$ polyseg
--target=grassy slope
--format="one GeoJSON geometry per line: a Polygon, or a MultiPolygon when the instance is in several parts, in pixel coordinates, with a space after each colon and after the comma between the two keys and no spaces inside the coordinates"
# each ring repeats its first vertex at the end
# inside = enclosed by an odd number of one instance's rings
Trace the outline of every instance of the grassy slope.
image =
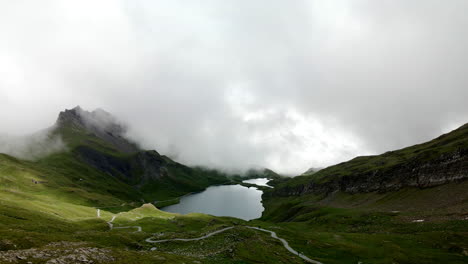
{"type": "Polygon", "coordinates": [[[466,263],[468,259],[466,250],[468,246],[467,239],[468,229],[465,221],[456,220],[441,222],[430,222],[418,223],[404,222],[398,213],[354,210],[340,208],[322,207],[317,207],[314,211],[309,213],[309,220],[298,218],[291,222],[282,222],[269,225],[278,228],[277,234],[291,242],[291,246],[304,253],[326,263],[392,263],[466,263]]]}
{"type": "MultiPolygon", "coordinates": [[[[405,188],[395,192],[379,193],[375,192],[352,194],[337,192],[327,195],[318,193],[299,196],[274,196],[266,194],[263,202],[266,209],[261,220],[274,223],[282,228],[281,235],[292,240],[292,245],[312,256],[316,256],[326,263],[394,263],[468,263],[468,186],[468,181],[458,182],[425,189],[405,188]],[[417,220],[424,220],[424,222],[413,222],[417,220]]],[[[383,170],[407,161],[416,159],[424,161],[458,149],[468,147],[468,124],[457,130],[426,143],[387,153],[379,156],[361,157],[322,170],[314,174],[276,182],[276,188],[292,187],[307,184],[312,181],[322,183],[344,176],[352,177],[361,173],[378,169],[383,170]]]]}
{"type": "Polygon", "coordinates": [[[404,189],[396,193],[381,194],[377,193],[357,194],[339,194],[331,200],[324,200],[320,197],[312,195],[300,197],[284,197],[265,200],[264,204],[266,208],[262,218],[265,223],[280,227],[279,235],[291,241],[292,246],[310,256],[314,256],[325,263],[357,263],[361,261],[365,263],[468,263],[468,226],[467,222],[468,214],[466,197],[446,208],[444,202],[438,200],[450,195],[460,195],[467,192],[468,182],[452,186],[442,186],[421,190],[404,189]],[[424,222],[414,222],[417,220],[424,220],[424,222]]]}

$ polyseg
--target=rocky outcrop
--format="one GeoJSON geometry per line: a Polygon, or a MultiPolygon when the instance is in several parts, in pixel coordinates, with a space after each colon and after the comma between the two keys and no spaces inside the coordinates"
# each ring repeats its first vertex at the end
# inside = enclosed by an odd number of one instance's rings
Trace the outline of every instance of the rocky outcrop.
{"type": "Polygon", "coordinates": [[[139,177],[139,182],[138,187],[152,181],[156,181],[168,175],[168,161],[162,156],[158,152],[154,151],[144,151],[140,152],[133,156],[130,160],[130,164],[134,171],[139,172],[138,179],[139,177]]]}
{"type": "Polygon", "coordinates": [[[454,152],[444,154],[432,160],[426,162],[422,162],[416,159],[380,170],[368,171],[347,176],[336,177],[329,181],[323,183],[312,181],[306,184],[302,184],[292,187],[288,186],[279,189],[275,191],[275,195],[283,196],[300,195],[308,194],[312,193],[317,194],[328,194],[336,191],[340,191],[348,193],[381,192],[395,191],[405,187],[427,188],[453,182],[462,181],[468,179],[468,149],[460,149],[454,152]]]}
{"type": "Polygon", "coordinates": [[[72,109],[61,112],[56,122],[56,127],[63,128],[65,127],[73,130],[86,132],[90,136],[96,137],[104,141],[117,150],[121,152],[130,153],[139,151],[138,146],[127,138],[125,136],[127,128],[113,116],[107,112],[101,109],[97,109],[91,112],[82,109],[82,108],[78,106],[72,109]]]}
{"type": "Polygon", "coordinates": [[[43,248],[36,248],[17,250],[0,251],[0,263],[44,263],[51,264],[88,263],[90,264],[95,263],[106,263],[115,261],[115,259],[112,255],[112,251],[108,249],[89,247],[85,247],[85,243],[69,242],[56,242],[48,245],[43,248]]]}

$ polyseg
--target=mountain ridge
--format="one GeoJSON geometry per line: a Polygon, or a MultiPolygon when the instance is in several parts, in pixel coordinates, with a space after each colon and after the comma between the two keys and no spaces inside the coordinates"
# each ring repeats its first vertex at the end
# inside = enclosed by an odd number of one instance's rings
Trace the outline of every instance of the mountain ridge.
{"type": "MultiPolygon", "coordinates": [[[[194,167],[187,166],[159,153],[155,150],[146,150],[127,137],[127,126],[109,113],[101,109],[87,111],[78,106],[60,112],[53,126],[45,130],[48,134],[43,137],[46,142],[57,140],[63,143],[63,147],[55,149],[47,154],[30,160],[5,154],[0,154],[0,165],[23,168],[20,170],[31,170],[31,181],[36,181],[57,191],[68,190],[74,195],[78,195],[81,202],[89,205],[102,206],[110,201],[121,200],[123,204],[144,201],[171,201],[176,204],[179,197],[189,193],[202,191],[211,185],[228,184],[236,184],[245,179],[240,175],[226,173],[218,170],[198,166],[194,167]]],[[[267,175],[280,176],[270,170],[266,169],[262,172],[252,173],[247,177],[257,177],[267,175]]]]}
{"type": "Polygon", "coordinates": [[[68,130],[73,133],[86,133],[92,136],[94,136],[104,141],[114,148],[119,152],[130,153],[136,152],[141,150],[137,144],[126,137],[127,127],[121,123],[113,116],[109,113],[99,108],[91,112],[84,110],[79,106],[72,109],[60,112],[55,124],[56,129],[62,132],[62,137],[64,134],[61,130],[68,130]]]}
{"type": "Polygon", "coordinates": [[[348,193],[371,192],[376,191],[380,192],[395,191],[405,187],[412,187],[425,188],[468,179],[468,123],[459,128],[438,137],[430,141],[394,151],[390,151],[379,155],[357,157],[351,160],[321,170],[311,175],[298,176],[278,186],[273,195],[286,196],[294,196],[312,193],[325,195],[337,191],[343,191],[348,193]]]}

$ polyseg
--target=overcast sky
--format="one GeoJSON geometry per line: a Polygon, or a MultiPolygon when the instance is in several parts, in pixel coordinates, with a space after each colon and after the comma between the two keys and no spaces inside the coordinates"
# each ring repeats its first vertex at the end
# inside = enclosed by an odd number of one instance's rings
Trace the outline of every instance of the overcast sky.
{"type": "Polygon", "coordinates": [[[162,1],[113,0],[85,1],[20,1],[0,0],[0,134],[30,133],[53,124],[59,111],[79,105],[86,109],[103,108],[129,124],[131,136],[136,138],[147,148],[153,148],[184,163],[235,169],[244,169],[254,165],[268,167],[283,173],[299,174],[311,167],[322,167],[346,160],[358,155],[375,154],[428,140],[468,122],[468,1],[464,0],[299,1],[250,0],[162,1]]]}

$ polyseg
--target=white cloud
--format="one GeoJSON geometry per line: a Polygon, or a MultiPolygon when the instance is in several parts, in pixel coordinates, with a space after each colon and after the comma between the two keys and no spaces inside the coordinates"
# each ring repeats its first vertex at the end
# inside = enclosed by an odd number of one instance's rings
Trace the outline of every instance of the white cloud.
{"type": "Polygon", "coordinates": [[[100,107],[118,116],[131,126],[133,135],[139,138],[147,147],[176,156],[183,162],[230,168],[245,168],[252,165],[273,167],[282,172],[300,173],[309,167],[325,165],[367,153],[377,153],[427,140],[468,120],[468,76],[468,39],[465,33],[468,23],[465,13],[468,3],[462,0],[444,1],[293,1],[238,1],[230,2],[209,0],[201,2],[171,1],[107,1],[58,1],[22,2],[0,1],[0,108],[1,132],[22,134],[35,131],[53,123],[59,111],[79,105],[88,110],[100,107]]]}

